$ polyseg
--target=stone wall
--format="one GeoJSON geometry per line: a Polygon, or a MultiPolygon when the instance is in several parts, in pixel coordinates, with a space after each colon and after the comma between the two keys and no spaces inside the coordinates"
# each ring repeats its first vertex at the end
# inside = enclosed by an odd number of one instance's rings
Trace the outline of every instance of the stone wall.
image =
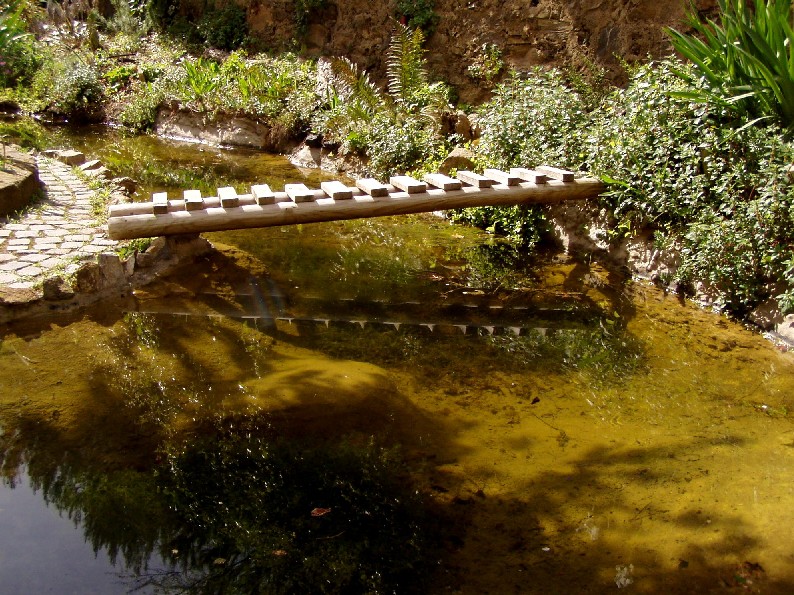
{"type": "MultiPolygon", "coordinates": [[[[462,101],[474,103],[487,97],[489,91],[468,75],[468,68],[477,58],[484,43],[493,44],[501,49],[506,65],[523,71],[537,65],[581,64],[585,58],[606,67],[614,80],[622,76],[618,56],[630,62],[669,54],[671,49],[663,28],[669,26],[684,28],[685,11],[691,0],[480,0],[435,0],[435,12],[439,17],[438,26],[427,42],[428,58],[433,74],[457,87],[462,101]]],[[[372,2],[368,0],[327,0],[323,8],[311,11],[305,32],[300,40],[302,54],[313,56],[346,56],[370,71],[377,80],[384,80],[386,51],[395,16],[395,2],[372,2]]],[[[236,0],[247,12],[251,33],[267,47],[286,48],[297,36],[293,0],[236,0]]],[[[717,0],[694,0],[697,10],[714,11],[717,0]]],[[[183,10],[195,13],[201,10],[197,0],[183,0],[183,10]]]]}

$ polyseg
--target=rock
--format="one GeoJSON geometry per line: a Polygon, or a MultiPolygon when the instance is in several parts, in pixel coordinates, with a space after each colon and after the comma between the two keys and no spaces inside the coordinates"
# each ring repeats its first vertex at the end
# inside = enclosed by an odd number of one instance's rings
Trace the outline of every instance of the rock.
{"type": "Polygon", "coordinates": [[[473,152],[467,149],[457,147],[445,158],[439,168],[440,172],[448,175],[451,169],[462,170],[473,169],[475,156],[473,152]]]}
{"type": "Polygon", "coordinates": [[[468,117],[462,110],[458,110],[456,114],[455,133],[461,136],[464,140],[469,141],[473,139],[471,125],[468,117]]]}
{"type": "Polygon", "coordinates": [[[304,144],[307,146],[313,148],[323,148],[323,136],[318,134],[310,134],[305,137],[304,144]]]}
{"type": "Polygon", "coordinates": [[[101,161],[96,159],[87,161],[78,167],[82,172],[87,172],[91,170],[96,170],[102,167],[103,165],[101,161]]]}
{"type": "Polygon", "coordinates": [[[116,253],[100,253],[97,257],[97,263],[100,269],[102,287],[118,287],[123,286],[126,282],[126,277],[124,264],[123,264],[116,253]]]}
{"type": "Polygon", "coordinates": [[[0,168],[0,217],[15,212],[29,204],[38,194],[41,188],[41,183],[38,176],[38,170],[34,157],[11,146],[6,146],[6,160],[3,168],[0,168]]]}
{"type": "Polygon", "coordinates": [[[75,294],[69,284],[60,276],[56,276],[45,279],[42,286],[43,296],[44,299],[50,301],[61,301],[73,298],[75,294]]]}
{"type": "Polygon", "coordinates": [[[99,178],[109,180],[113,178],[113,176],[109,169],[101,165],[100,167],[93,169],[88,170],[84,172],[87,176],[95,178],[99,178]]]}
{"type": "Polygon", "coordinates": [[[310,168],[317,168],[321,167],[322,161],[322,150],[319,148],[313,148],[305,144],[302,144],[291,153],[289,157],[290,162],[297,167],[310,168]]]}
{"type": "Polygon", "coordinates": [[[479,114],[473,113],[467,116],[470,123],[470,128],[473,141],[474,140],[480,138],[481,136],[480,118],[479,114]]]}
{"type": "Polygon", "coordinates": [[[114,178],[113,183],[117,186],[122,189],[123,192],[129,196],[135,193],[138,187],[137,182],[131,178],[127,177],[122,177],[118,178],[114,178]]]}
{"type": "Polygon", "coordinates": [[[86,162],[86,156],[81,152],[73,150],[60,150],[55,153],[54,158],[69,166],[78,166],[86,162]]]}
{"type": "Polygon", "coordinates": [[[75,275],[73,287],[76,292],[88,294],[98,292],[100,285],[100,266],[95,262],[90,262],[82,265],[78,270],[75,275]]]}
{"type": "Polygon", "coordinates": [[[251,118],[227,114],[219,114],[211,115],[192,112],[172,107],[160,109],[156,120],[155,131],[158,135],[176,139],[220,145],[239,146],[261,149],[267,151],[281,153],[290,151],[296,144],[285,127],[277,122],[271,125],[267,125],[251,118]]]}

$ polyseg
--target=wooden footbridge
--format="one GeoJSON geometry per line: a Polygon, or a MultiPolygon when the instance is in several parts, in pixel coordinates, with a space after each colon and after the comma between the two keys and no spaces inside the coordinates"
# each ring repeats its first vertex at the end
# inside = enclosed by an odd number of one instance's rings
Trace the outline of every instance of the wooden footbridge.
{"type": "Polygon", "coordinates": [[[304,184],[287,184],[283,192],[272,192],[268,185],[253,185],[250,194],[238,195],[234,187],[219,188],[216,197],[202,197],[199,190],[185,190],[183,199],[169,200],[166,193],[154,193],[151,202],[134,203],[110,206],[108,222],[108,236],[114,240],[284,225],[429,212],[465,207],[555,203],[567,200],[593,198],[603,191],[602,181],[591,178],[576,178],[572,172],[552,167],[542,166],[534,169],[514,168],[507,172],[487,168],[482,175],[460,170],[455,178],[440,174],[427,174],[422,181],[406,176],[392,176],[388,185],[371,178],[357,180],[354,188],[337,181],[323,182],[319,190],[308,189],[304,184]]]}

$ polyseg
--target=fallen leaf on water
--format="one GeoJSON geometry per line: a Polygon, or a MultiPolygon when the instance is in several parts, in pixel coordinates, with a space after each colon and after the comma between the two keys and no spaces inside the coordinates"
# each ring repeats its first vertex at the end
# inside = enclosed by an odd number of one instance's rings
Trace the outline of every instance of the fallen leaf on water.
{"type": "Polygon", "coordinates": [[[311,512],[311,516],[316,517],[320,517],[325,515],[331,512],[331,508],[314,508],[311,512]]]}

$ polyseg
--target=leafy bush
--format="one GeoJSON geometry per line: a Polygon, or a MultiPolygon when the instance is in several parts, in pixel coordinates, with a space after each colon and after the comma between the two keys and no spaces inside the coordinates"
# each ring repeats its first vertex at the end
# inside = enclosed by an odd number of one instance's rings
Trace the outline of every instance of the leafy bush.
{"type": "Polygon", "coordinates": [[[543,70],[537,69],[523,75],[513,73],[509,80],[497,86],[492,100],[481,109],[479,124],[482,131],[479,148],[479,152],[487,165],[501,168],[516,167],[530,167],[543,164],[552,164],[579,170],[586,159],[582,142],[589,118],[579,95],[567,86],[562,74],[556,70],[543,70]]]}
{"type": "Polygon", "coordinates": [[[296,30],[296,34],[298,38],[303,37],[306,33],[309,21],[309,16],[312,11],[322,9],[326,4],[328,0],[295,0],[294,4],[295,16],[294,15],[296,30]]]}
{"type": "Polygon", "coordinates": [[[85,121],[97,120],[101,113],[101,101],[104,95],[103,88],[98,70],[94,66],[78,61],[68,64],[63,64],[56,69],[53,87],[49,96],[53,110],[58,113],[76,120],[85,121]]]}
{"type": "Polygon", "coordinates": [[[439,17],[435,11],[435,0],[398,0],[396,6],[396,16],[401,23],[412,29],[420,29],[429,35],[433,33],[439,21],[439,17]]]}
{"type": "Polygon", "coordinates": [[[0,8],[0,87],[7,87],[20,83],[25,83],[30,79],[38,66],[40,60],[31,35],[26,32],[26,25],[22,16],[26,4],[20,0],[10,0],[5,7],[0,8]]]}
{"type": "Polygon", "coordinates": [[[679,95],[714,104],[722,109],[728,108],[737,110],[743,116],[774,120],[791,136],[794,132],[794,32],[791,21],[791,0],[755,0],[750,8],[746,0],[719,0],[720,24],[710,20],[703,21],[693,12],[689,14],[689,23],[700,36],[686,35],[674,30],[669,31],[674,47],[695,65],[694,71],[681,73],[692,89],[679,95]]]}
{"type": "Polygon", "coordinates": [[[211,46],[225,50],[234,50],[242,46],[248,35],[248,28],[245,11],[237,5],[232,3],[223,8],[206,12],[198,24],[198,31],[202,39],[211,46]]]}

